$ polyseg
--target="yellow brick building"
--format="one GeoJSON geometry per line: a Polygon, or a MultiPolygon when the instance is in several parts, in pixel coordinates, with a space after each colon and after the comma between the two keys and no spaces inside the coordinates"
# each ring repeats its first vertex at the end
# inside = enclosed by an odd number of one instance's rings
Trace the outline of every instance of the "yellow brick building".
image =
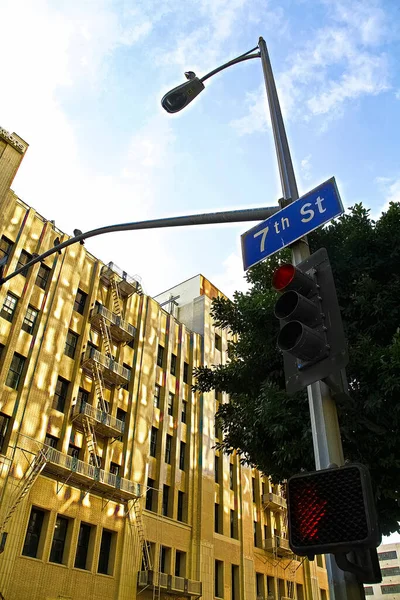
{"type": "MultiPolygon", "coordinates": [[[[84,245],[75,244],[37,264],[1,285],[0,294],[0,600],[134,600],[198,598],[236,600],[276,599],[327,600],[327,580],[323,563],[300,562],[290,551],[286,537],[285,502],[276,486],[258,472],[240,464],[236,457],[223,456],[213,447],[220,434],[215,428],[214,415],[218,403],[227,401],[224,395],[192,393],[192,369],[202,364],[217,364],[226,360],[227,333],[214,327],[210,315],[211,299],[220,292],[200,274],[154,298],[144,295],[139,282],[111,263],[106,266],[88,252],[84,245]]],[[[25,265],[35,253],[40,254],[69,237],[17,197],[10,186],[28,146],[19,136],[0,129],[0,264],[7,274],[25,265]]]]}

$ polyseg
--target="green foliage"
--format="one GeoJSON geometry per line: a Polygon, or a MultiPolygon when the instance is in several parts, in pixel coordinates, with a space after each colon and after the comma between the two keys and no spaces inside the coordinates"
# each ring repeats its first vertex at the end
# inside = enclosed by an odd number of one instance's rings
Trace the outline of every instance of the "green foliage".
{"type": "MultiPolygon", "coordinates": [[[[327,249],[333,269],[348,342],[350,361],[347,371],[351,398],[338,401],[338,411],[346,460],[361,462],[369,466],[375,486],[382,533],[387,534],[399,528],[400,428],[400,203],[392,203],[375,224],[362,204],[357,204],[333,223],[312,233],[309,237],[311,252],[323,246],[327,249]]],[[[233,302],[219,298],[213,302],[213,317],[216,324],[229,330],[235,336],[229,347],[228,365],[198,368],[195,388],[203,392],[215,389],[230,393],[230,403],[221,406],[217,415],[225,436],[219,447],[226,453],[237,451],[244,462],[250,463],[271,476],[274,481],[281,481],[303,468],[313,470],[314,464],[308,402],[305,391],[289,397],[285,392],[282,357],[276,347],[279,324],[273,314],[276,295],[271,286],[271,276],[279,262],[290,259],[287,249],[251,269],[246,276],[251,287],[247,293],[236,292],[233,302]]]]}

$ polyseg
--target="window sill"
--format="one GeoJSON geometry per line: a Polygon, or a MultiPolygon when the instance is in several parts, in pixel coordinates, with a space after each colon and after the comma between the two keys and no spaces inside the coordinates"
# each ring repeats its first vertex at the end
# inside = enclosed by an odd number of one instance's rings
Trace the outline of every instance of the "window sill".
{"type": "Polygon", "coordinates": [[[42,563],[44,564],[44,560],[40,558],[32,557],[21,554],[20,557],[21,558],[28,560],[29,560],[42,563]]]}

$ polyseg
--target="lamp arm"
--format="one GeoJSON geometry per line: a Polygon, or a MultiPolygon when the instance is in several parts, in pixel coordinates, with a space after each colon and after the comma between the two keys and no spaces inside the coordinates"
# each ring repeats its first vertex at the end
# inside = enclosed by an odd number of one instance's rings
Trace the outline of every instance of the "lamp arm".
{"type": "Polygon", "coordinates": [[[240,62],[251,59],[256,58],[260,58],[260,53],[254,54],[249,54],[258,48],[258,46],[244,54],[234,59],[215,69],[200,79],[201,82],[203,82],[214,75],[223,70],[240,62]]]}

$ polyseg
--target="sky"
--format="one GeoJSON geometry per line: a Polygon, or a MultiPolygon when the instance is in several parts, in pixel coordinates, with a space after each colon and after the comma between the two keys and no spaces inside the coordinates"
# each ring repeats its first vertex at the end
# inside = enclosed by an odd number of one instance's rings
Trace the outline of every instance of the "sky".
{"type": "MultiPolygon", "coordinates": [[[[0,4],[2,81],[0,99],[0,126],[26,139],[30,147],[12,187],[19,197],[70,235],[76,227],[84,231],[111,224],[182,215],[275,205],[282,195],[260,61],[250,60],[220,73],[206,82],[206,90],[186,109],[173,117],[162,110],[160,101],[165,92],[185,81],[183,71],[191,70],[200,76],[257,45],[260,34],[267,41],[301,195],[334,175],[346,208],[362,201],[376,219],[391,201],[400,201],[399,125],[400,121],[400,2],[394,0],[193,0],[2,0],[0,4]]],[[[200,272],[228,295],[245,287],[239,236],[255,224],[241,224],[117,233],[88,240],[85,247],[104,262],[113,261],[131,275],[140,277],[146,294],[154,295],[200,272]]],[[[400,541],[400,534],[394,534],[388,541],[400,541]]]]}
{"type": "MultiPolygon", "coordinates": [[[[185,81],[183,71],[192,70],[200,76],[257,45],[260,34],[267,41],[301,195],[334,175],[345,207],[362,201],[376,218],[391,200],[400,200],[400,168],[398,146],[400,118],[400,3],[395,0],[163,0],[1,0],[0,13],[2,25],[0,126],[21,136],[30,146],[12,187],[19,197],[70,235],[76,227],[84,231],[109,224],[233,209],[275,206],[282,195],[260,61],[256,59],[231,67],[205,82],[206,88],[183,112],[170,116],[160,106],[163,93],[185,81]]],[[[239,236],[255,223],[234,224],[117,233],[87,240],[87,249],[104,262],[112,261],[132,275],[140,276],[146,293],[154,295],[200,272],[228,295],[245,286],[239,236]]]]}

